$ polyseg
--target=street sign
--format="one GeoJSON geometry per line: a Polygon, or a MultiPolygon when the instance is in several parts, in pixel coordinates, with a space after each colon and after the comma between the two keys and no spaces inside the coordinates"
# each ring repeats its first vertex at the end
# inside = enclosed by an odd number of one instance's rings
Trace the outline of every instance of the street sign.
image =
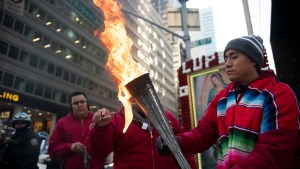
{"type": "Polygon", "coordinates": [[[211,37],[207,37],[209,38],[206,38],[198,40],[191,42],[191,48],[199,46],[208,44],[212,42],[211,37]]]}

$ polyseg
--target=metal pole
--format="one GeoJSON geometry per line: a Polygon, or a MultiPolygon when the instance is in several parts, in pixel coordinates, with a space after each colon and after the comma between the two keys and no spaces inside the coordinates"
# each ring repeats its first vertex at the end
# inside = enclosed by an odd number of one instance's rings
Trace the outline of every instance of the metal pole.
{"type": "Polygon", "coordinates": [[[186,60],[190,60],[191,58],[191,44],[190,37],[188,29],[187,20],[187,13],[186,2],[189,0],[179,0],[182,5],[181,10],[182,30],[183,28],[184,35],[183,39],[185,44],[186,55],[186,57],[187,55],[186,60]]]}

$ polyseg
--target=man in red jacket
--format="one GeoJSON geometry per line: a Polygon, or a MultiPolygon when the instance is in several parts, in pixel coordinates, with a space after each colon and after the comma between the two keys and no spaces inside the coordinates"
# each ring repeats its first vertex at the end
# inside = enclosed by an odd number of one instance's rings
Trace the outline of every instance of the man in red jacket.
{"type": "MultiPolygon", "coordinates": [[[[89,133],[89,128],[92,123],[93,117],[93,113],[89,111],[88,101],[85,93],[78,91],[74,91],[70,96],[70,105],[71,111],[63,118],[59,119],[49,140],[49,154],[51,158],[56,159],[61,159],[63,163],[65,169],[83,169],[87,168],[87,164],[88,156],[86,152],[86,139],[89,133]]],[[[103,166],[104,161],[98,161],[99,164],[103,166]]]]}
{"type": "MultiPolygon", "coordinates": [[[[193,129],[183,134],[178,135],[178,141],[182,151],[186,153],[197,153],[202,152],[207,149],[217,141],[219,142],[217,169],[300,169],[300,129],[298,100],[295,94],[287,84],[279,81],[273,71],[268,68],[266,62],[266,55],[263,44],[263,40],[259,36],[251,35],[236,38],[228,42],[224,51],[225,68],[227,76],[231,82],[212,99],[204,115],[198,122],[197,126],[193,129]]],[[[164,144],[160,137],[158,139],[158,149],[163,148],[164,144]]]]}
{"type": "MultiPolygon", "coordinates": [[[[158,154],[156,147],[156,138],[160,135],[148,120],[136,104],[133,103],[133,120],[124,134],[123,130],[125,122],[124,107],[116,113],[110,112],[106,109],[101,109],[94,114],[94,121],[95,125],[91,128],[87,144],[87,149],[92,158],[101,159],[105,158],[110,152],[114,152],[114,169],[122,169],[126,168],[137,169],[179,169],[180,167],[175,159],[172,155],[162,156],[158,154]],[[113,118],[112,115],[116,115],[113,118]]],[[[166,115],[175,135],[183,132],[178,120],[170,113],[166,111],[166,115]]],[[[197,167],[193,154],[190,154],[185,156],[192,169],[196,169],[197,167]]],[[[90,164],[90,169],[96,169],[100,166],[96,164],[90,164]]]]}

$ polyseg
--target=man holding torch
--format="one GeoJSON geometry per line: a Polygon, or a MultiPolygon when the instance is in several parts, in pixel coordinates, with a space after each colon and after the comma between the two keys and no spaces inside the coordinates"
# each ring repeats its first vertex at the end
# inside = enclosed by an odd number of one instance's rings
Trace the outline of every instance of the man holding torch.
{"type": "MultiPolygon", "coordinates": [[[[124,134],[123,130],[125,122],[124,106],[117,113],[108,111],[107,109],[101,109],[96,112],[93,119],[94,124],[91,128],[89,136],[87,140],[87,150],[91,157],[90,169],[99,168],[99,165],[93,162],[97,159],[105,158],[110,152],[114,152],[114,169],[127,168],[159,169],[165,168],[172,169],[179,169],[180,167],[175,158],[171,155],[162,156],[157,152],[156,145],[156,138],[160,135],[157,131],[139,108],[134,102],[132,105],[133,115],[133,120],[124,134]]],[[[174,133],[178,134],[183,132],[178,120],[170,112],[165,112],[171,127],[174,133]]],[[[193,154],[185,155],[185,156],[192,169],[196,169],[197,167],[193,154]]]]}

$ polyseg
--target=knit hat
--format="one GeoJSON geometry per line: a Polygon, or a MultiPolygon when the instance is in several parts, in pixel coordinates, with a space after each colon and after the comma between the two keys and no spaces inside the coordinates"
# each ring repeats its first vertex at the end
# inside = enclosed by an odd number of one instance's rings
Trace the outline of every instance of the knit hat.
{"type": "Polygon", "coordinates": [[[264,54],[265,50],[263,45],[263,41],[260,36],[250,35],[249,36],[245,36],[231,40],[232,41],[229,41],[225,48],[224,52],[224,56],[225,54],[229,49],[233,49],[238,51],[244,54],[256,63],[259,74],[262,67],[264,64],[264,54]]]}

